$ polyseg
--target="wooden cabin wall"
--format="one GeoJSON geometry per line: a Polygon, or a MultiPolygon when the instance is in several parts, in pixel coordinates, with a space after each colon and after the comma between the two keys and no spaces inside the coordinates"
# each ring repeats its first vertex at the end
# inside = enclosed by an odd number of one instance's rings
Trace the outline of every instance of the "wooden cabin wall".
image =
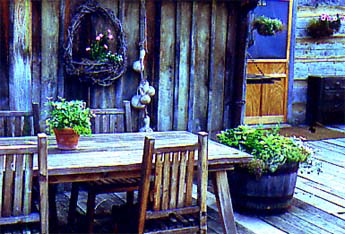
{"type": "MultiPolygon", "coordinates": [[[[98,0],[102,6],[111,9],[122,22],[126,34],[128,51],[128,66],[125,74],[108,87],[94,86],[81,82],[74,77],[70,77],[65,74],[63,56],[68,27],[76,10],[85,1],[77,0],[42,0],[38,1],[26,0],[15,0],[11,1],[0,1],[0,80],[1,84],[0,97],[0,109],[30,109],[31,101],[39,101],[41,108],[41,128],[43,129],[47,97],[61,96],[70,99],[81,99],[87,101],[91,107],[104,108],[119,107],[124,99],[129,99],[136,94],[141,75],[133,71],[131,67],[133,62],[139,59],[139,45],[143,32],[139,30],[143,18],[139,15],[146,12],[146,34],[147,53],[145,64],[145,75],[150,83],[156,88],[156,94],[148,108],[152,129],[157,130],[182,130],[215,132],[240,123],[243,116],[241,112],[244,101],[244,83],[246,37],[248,29],[247,12],[256,5],[256,1],[164,1],[148,0],[144,1],[122,0],[98,0]]],[[[135,128],[140,129],[142,112],[134,110],[134,116],[137,121],[135,128]]],[[[83,35],[78,35],[79,41],[83,41],[83,35]]]]}
{"type": "Polygon", "coordinates": [[[339,31],[331,36],[318,39],[314,39],[307,35],[306,28],[310,19],[317,19],[321,14],[325,13],[334,16],[338,14],[341,16],[345,16],[345,0],[322,0],[317,2],[312,0],[299,0],[297,8],[297,16],[295,28],[296,34],[294,73],[293,89],[292,94],[292,116],[289,122],[296,124],[306,123],[307,89],[307,80],[309,75],[326,76],[345,76],[345,29],[344,25],[345,21],[343,21],[339,31]]]}

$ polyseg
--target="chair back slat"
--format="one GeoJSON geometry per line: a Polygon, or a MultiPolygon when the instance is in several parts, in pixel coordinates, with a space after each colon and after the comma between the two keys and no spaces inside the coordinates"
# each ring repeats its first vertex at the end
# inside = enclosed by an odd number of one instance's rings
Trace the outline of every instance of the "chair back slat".
{"type": "Polygon", "coordinates": [[[12,210],[13,191],[12,187],[13,187],[13,169],[14,156],[12,155],[7,155],[5,158],[5,169],[4,174],[5,174],[3,187],[2,189],[4,190],[3,199],[4,204],[3,205],[3,210],[1,216],[2,217],[4,217],[11,216],[12,210]]]}
{"type": "Polygon", "coordinates": [[[179,166],[177,162],[178,162],[179,158],[179,154],[176,152],[174,152],[172,156],[171,176],[170,189],[170,198],[169,207],[170,209],[175,208],[176,208],[177,194],[177,181],[179,170],[179,166]]]}
{"type": "Polygon", "coordinates": [[[207,163],[207,133],[200,133],[196,144],[167,147],[155,148],[155,140],[149,137],[145,137],[141,185],[139,191],[139,220],[138,229],[139,233],[143,232],[144,226],[146,220],[167,217],[173,214],[182,219],[181,215],[190,214],[203,216],[198,219],[203,223],[200,226],[200,230],[207,230],[207,224],[205,223],[206,217],[206,202],[207,176],[208,172],[207,163]],[[197,167],[198,197],[197,202],[193,204],[192,191],[195,173],[193,171],[197,167]]]}
{"type": "Polygon", "coordinates": [[[25,159],[25,172],[24,176],[25,176],[24,182],[24,186],[23,205],[23,213],[24,215],[28,215],[31,211],[32,203],[31,204],[32,196],[32,189],[31,189],[33,185],[33,157],[27,156],[25,159]]]}
{"type": "Polygon", "coordinates": [[[162,180],[163,162],[163,155],[159,153],[160,154],[156,154],[155,164],[155,168],[154,185],[152,190],[151,195],[153,198],[153,210],[158,211],[156,210],[160,210],[161,202],[161,186],[162,180]]]}
{"type": "Polygon", "coordinates": [[[191,206],[192,204],[192,191],[193,185],[194,167],[195,155],[195,151],[189,151],[188,153],[187,166],[186,164],[187,168],[186,173],[187,173],[186,178],[186,193],[185,202],[185,206],[191,206]]]}
{"type": "Polygon", "coordinates": [[[186,159],[186,154],[185,152],[181,152],[180,155],[181,158],[180,159],[178,163],[179,163],[180,171],[178,177],[178,193],[177,204],[177,208],[179,208],[183,207],[184,203],[185,195],[185,184],[184,182],[186,178],[186,164],[187,166],[186,159]]]}
{"type": "Polygon", "coordinates": [[[20,154],[15,156],[15,168],[14,187],[14,193],[13,208],[12,215],[17,216],[23,214],[22,206],[23,202],[23,187],[24,177],[23,179],[24,171],[23,164],[24,154],[20,154]]]}
{"type": "Polygon", "coordinates": [[[127,100],[123,102],[124,108],[118,108],[96,109],[91,109],[95,116],[92,120],[92,133],[104,133],[127,132],[132,132],[132,124],[130,107],[130,103],[127,100]]]}
{"type": "Polygon", "coordinates": [[[3,204],[3,194],[4,192],[2,188],[4,187],[4,180],[5,164],[5,157],[0,157],[0,217],[2,216],[3,204]]]}
{"type": "Polygon", "coordinates": [[[171,166],[170,159],[170,153],[166,152],[168,153],[164,153],[163,159],[164,158],[163,166],[162,185],[161,184],[162,192],[162,199],[161,210],[166,210],[169,208],[170,186],[170,181],[171,177],[170,172],[170,164],[171,166]]]}

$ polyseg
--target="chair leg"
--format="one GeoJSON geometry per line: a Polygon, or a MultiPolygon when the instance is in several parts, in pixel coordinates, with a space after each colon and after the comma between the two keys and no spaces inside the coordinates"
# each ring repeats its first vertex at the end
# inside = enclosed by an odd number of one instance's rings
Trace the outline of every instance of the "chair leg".
{"type": "Polygon", "coordinates": [[[95,207],[95,203],[96,195],[94,191],[89,191],[88,193],[87,206],[86,219],[88,226],[88,232],[90,233],[94,233],[94,223],[95,207]]]}
{"type": "Polygon", "coordinates": [[[72,183],[72,186],[70,199],[69,206],[68,219],[68,223],[71,224],[73,223],[76,215],[77,202],[78,200],[79,188],[78,184],[74,183],[72,183]]]}
{"type": "Polygon", "coordinates": [[[48,186],[48,191],[49,197],[48,195],[49,204],[50,216],[49,216],[51,227],[54,227],[58,225],[57,213],[56,200],[56,194],[57,190],[56,188],[56,184],[52,184],[48,186]]]}
{"type": "Polygon", "coordinates": [[[126,198],[127,204],[133,205],[134,203],[134,191],[128,191],[126,194],[126,198]]]}

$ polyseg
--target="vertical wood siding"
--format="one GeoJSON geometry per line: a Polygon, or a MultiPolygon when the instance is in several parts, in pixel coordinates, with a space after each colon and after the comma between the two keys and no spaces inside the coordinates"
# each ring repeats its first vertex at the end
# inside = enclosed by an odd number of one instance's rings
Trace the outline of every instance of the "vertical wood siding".
{"type": "MultiPolygon", "coordinates": [[[[139,1],[121,0],[98,0],[102,6],[111,9],[122,22],[126,35],[128,50],[128,67],[126,73],[112,85],[108,87],[91,86],[65,74],[63,68],[63,51],[70,22],[79,5],[85,2],[80,0],[43,0],[39,1],[22,0],[0,2],[0,67],[0,80],[1,84],[0,97],[0,109],[11,109],[30,110],[31,101],[40,101],[42,111],[47,97],[63,96],[69,99],[84,99],[92,108],[104,108],[119,107],[124,99],[130,100],[137,90],[141,75],[131,69],[133,62],[139,59],[139,45],[145,32],[139,28],[146,16],[147,30],[146,36],[147,54],[145,64],[145,75],[157,92],[148,108],[153,130],[185,130],[196,131],[203,130],[215,132],[240,122],[238,118],[234,121],[231,116],[238,111],[237,104],[242,102],[243,82],[245,67],[244,53],[246,45],[247,17],[248,9],[244,7],[252,1],[170,1],[143,0],[139,1]]],[[[81,44],[76,49],[80,51],[94,38],[96,33],[106,28],[107,20],[100,20],[91,16],[83,26],[89,25],[88,30],[81,30],[74,41],[81,44]]],[[[140,112],[134,110],[135,129],[141,128],[140,112]]],[[[44,112],[41,112],[41,123],[44,123],[44,112]]]]}

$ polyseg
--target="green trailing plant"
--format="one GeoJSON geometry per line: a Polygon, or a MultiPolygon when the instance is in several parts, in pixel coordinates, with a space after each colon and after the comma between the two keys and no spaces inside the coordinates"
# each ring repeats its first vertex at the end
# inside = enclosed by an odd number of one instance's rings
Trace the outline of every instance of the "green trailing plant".
{"type": "Polygon", "coordinates": [[[59,97],[57,101],[47,100],[46,104],[50,109],[48,112],[48,117],[46,121],[47,126],[50,132],[52,132],[54,128],[59,129],[67,128],[71,128],[79,135],[91,135],[91,119],[93,115],[90,109],[86,107],[86,103],[82,101],[78,100],[67,101],[63,98],[59,97]]]}
{"type": "Polygon", "coordinates": [[[264,173],[274,173],[279,169],[289,164],[296,165],[303,163],[307,164],[302,168],[311,168],[312,161],[310,161],[313,153],[313,150],[304,143],[301,139],[294,137],[286,137],[279,134],[279,127],[268,129],[256,128],[244,125],[239,126],[239,127],[223,131],[217,135],[218,140],[222,143],[253,155],[253,159],[249,163],[241,166],[248,169],[249,172],[259,177],[264,173]]]}
{"type": "Polygon", "coordinates": [[[284,27],[284,26],[281,20],[264,16],[259,16],[254,19],[252,23],[252,29],[257,31],[260,35],[267,36],[271,36],[283,31],[284,27]]]}
{"type": "Polygon", "coordinates": [[[319,38],[326,37],[330,36],[339,31],[340,27],[341,27],[341,23],[344,19],[344,17],[340,17],[338,13],[335,17],[331,17],[331,16],[327,14],[323,14],[317,19],[311,19],[308,24],[307,27],[307,34],[313,38],[319,38]]]}

